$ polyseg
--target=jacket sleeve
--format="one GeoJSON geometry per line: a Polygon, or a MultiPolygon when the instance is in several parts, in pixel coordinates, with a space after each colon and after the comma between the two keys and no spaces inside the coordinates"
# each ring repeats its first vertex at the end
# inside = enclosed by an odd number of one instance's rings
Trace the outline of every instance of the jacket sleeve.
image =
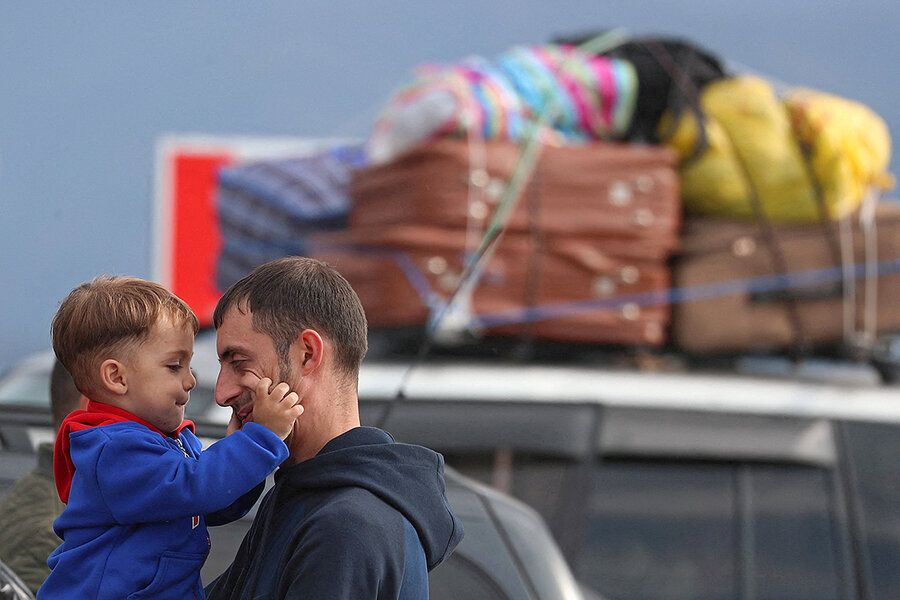
{"type": "Polygon", "coordinates": [[[224,509],[211,513],[205,515],[206,524],[210,526],[218,526],[228,524],[241,518],[248,513],[259,498],[265,487],[265,482],[261,482],[255,487],[243,495],[230,505],[224,509]]]}
{"type": "Polygon", "coordinates": [[[249,422],[243,429],[218,441],[201,453],[197,459],[187,458],[164,439],[140,435],[113,435],[104,445],[97,458],[96,473],[101,496],[116,521],[123,524],[170,520],[198,514],[209,514],[226,508],[266,478],[289,454],[282,440],[268,429],[249,422]]]}
{"type": "Polygon", "coordinates": [[[324,600],[357,600],[361,598],[397,598],[402,584],[405,552],[403,519],[392,509],[366,507],[366,510],[349,510],[336,505],[328,514],[311,519],[299,533],[298,541],[282,572],[277,597],[286,600],[313,598],[324,600]]]}

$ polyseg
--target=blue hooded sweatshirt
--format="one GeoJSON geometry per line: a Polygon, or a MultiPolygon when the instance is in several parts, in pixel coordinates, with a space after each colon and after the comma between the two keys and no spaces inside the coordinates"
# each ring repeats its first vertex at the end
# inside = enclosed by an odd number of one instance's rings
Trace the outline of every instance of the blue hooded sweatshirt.
{"type": "Polygon", "coordinates": [[[208,600],[269,599],[424,600],[428,598],[427,573],[449,555],[463,537],[462,526],[449,507],[445,494],[442,456],[422,446],[395,443],[389,434],[377,428],[357,427],[330,441],[314,458],[276,471],[274,488],[266,495],[232,565],[206,589],[208,600]]]}
{"type": "Polygon", "coordinates": [[[68,505],[54,523],[54,529],[63,541],[47,560],[52,572],[37,593],[40,600],[85,598],[114,600],[147,598],[180,600],[204,598],[200,573],[210,545],[205,523],[220,524],[242,517],[260,495],[264,478],[289,456],[286,445],[275,433],[253,422],[201,452],[201,443],[192,431],[193,424],[187,421],[170,436],[122,409],[91,401],[87,410],[72,412],[62,425],[54,452],[54,472],[60,496],[68,505]]]}

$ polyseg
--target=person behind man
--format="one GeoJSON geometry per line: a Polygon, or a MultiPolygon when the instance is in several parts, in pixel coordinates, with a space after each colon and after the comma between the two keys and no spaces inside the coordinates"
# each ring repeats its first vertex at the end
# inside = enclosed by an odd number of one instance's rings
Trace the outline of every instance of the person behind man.
{"type": "Polygon", "coordinates": [[[267,475],[289,456],[283,441],[304,409],[287,385],[262,379],[251,393],[256,402],[255,422],[203,450],[190,421],[184,420],[185,407],[196,380],[190,368],[198,319],[185,303],[162,285],[132,277],[100,277],[76,287],[61,304],[52,324],[53,352],[72,375],[77,387],[89,400],[86,409],[72,412],[62,422],[54,449],[54,479],[60,499],[68,505],[53,525],[62,542],[49,557],[50,574],[38,591],[37,600],[80,598],[119,600],[126,598],[204,599],[200,570],[209,552],[210,542],[206,527],[242,517],[257,499],[267,475]]]}
{"type": "MultiPolygon", "coordinates": [[[[61,514],[65,506],[60,500],[55,485],[53,475],[53,443],[40,443],[37,449],[37,466],[12,486],[0,501],[0,560],[16,573],[35,595],[50,571],[46,561],[48,557],[61,541],[52,528],[53,521],[61,514]]],[[[56,359],[52,368],[49,387],[50,393],[50,406],[56,432],[67,414],[87,404],[68,372],[56,359]]]]}
{"type": "Polygon", "coordinates": [[[367,349],[367,322],[359,299],[346,280],[327,264],[310,258],[290,257],[263,264],[225,292],[213,313],[221,368],[215,390],[216,402],[233,410],[229,430],[253,421],[254,407],[251,392],[262,377],[286,382],[299,397],[305,411],[285,441],[291,454],[275,474],[275,486],[264,498],[231,566],[206,589],[208,600],[263,598],[282,599],[428,599],[427,572],[447,557],[463,537],[462,527],[450,508],[444,492],[443,457],[425,447],[396,443],[389,434],[377,428],[360,426],[357,391],[359,368],[367,349]]]}

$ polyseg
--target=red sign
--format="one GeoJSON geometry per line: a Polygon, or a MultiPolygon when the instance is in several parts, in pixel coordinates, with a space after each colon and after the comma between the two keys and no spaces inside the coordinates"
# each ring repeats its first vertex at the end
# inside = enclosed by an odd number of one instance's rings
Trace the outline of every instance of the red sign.
{"type": "Polygon", "coordinates": [[[168,287],[194,310],[203,326],[211,326],[214,308],[222,292],[215,283],[216,265],[222,242],[216,207],[217,177],[220,168],[237,162],[308,155],[322,148],[346,140],[298,138],[245,138],[197,136],[176,136],[161,139],[157,151],[153,263],[153,279],[168,287]]]}
{"type": "Polygon", "coordinates": [[[221,154],[217,155],[183,155],[174,159],[174,210],[172,247],[173,251],[168,267],[171,274],[171,289],[191,306],[204,325],[210,325],[215,305],[222,293],[215,284],[215,262],[221,247],[221,236],[215,207],[216,173],[220,167],[233,161],[233,156],[221,154]]]}

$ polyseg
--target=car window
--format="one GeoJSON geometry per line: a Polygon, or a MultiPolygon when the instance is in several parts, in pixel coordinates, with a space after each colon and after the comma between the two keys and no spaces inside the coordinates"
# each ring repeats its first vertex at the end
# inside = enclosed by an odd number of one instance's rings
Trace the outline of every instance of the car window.
{"type": "Polygon", "coordinates": [[[506,448],[500,448],[492,452],[446,454],[445,459],[447,463],[466,475],[526,503],[534,509],[554,528],[562,519],[567,491],[575,484],[577,462],[571,459],[556,457],[550,457],[527,453],[516,453],[506,448]]]}
{"type": "Polygon", "coordinates": [[[513,495],[536,509],[546,520],[568,558],[578,579],[604,596],[618,600],[644,599],[663,600],[730,600],[737,597],[794,600],[832,600],[849,597],[848,549],[835,522],[837,510],[832,469],[806,465],[708,461],[604,459],[589,467],[570,460],[500,449],[492,453],[447,454],[447,462],[465,474],[513,495]]]}
{"type": "Polygon", "coordinates": [[[725,600],[737,597],[734,549],[736,540],[734,484],[731,469],[724,466],[639,463],[603,463],[598,466],[590,486],[585,508],[585,525],[579,550],[570,560],[577,577],[610,598],[626,600],[647,598],[673,600],[725,600]]]}
{"type": "Polygon", "coordinates": [[[488,572],[480,565],[456,552],[429,574],[429,600],[514,600],[505,594],[500,586],[488,572]]]}
{"type": "Polygon", "coordinates": [[[30,406],[49,406],[49,372],[32,372],[12,375],[5,378],[0,382],[0,404],[18,404],[30,406]]]}
{"type": "Polygon", "coordinates": [[[745,582],[746,598],[787,598],[799,600],[828,600],[849,597],[849,590],[842,590],[843,558],[849,558],[849,553],[837,536],[839,532],[833,515],[832,472],[824,469],[777,465],[754,465],[740,467],[738,474],[743,510],[740,518],[748,551],[745,557],[745,571],[756,575],[745,582]]]}
{"type": "Polygon", "coordinates": [[[869,596],[873,600],[883,600],[900,598],[900,470],[896,469],[900,454],[900,427],[895,425],[856,423],[844,423],[843,428],[847,445],[850,471],[853,476],[860,513],[859,526],[865,544],[861,548],[868,580],[869,596]]]}
{"type": "Polygon", "coordinates": [[[620,600],[651,598],[662,600],[723,600],[737,598],[827,600],[841,598],[845,549],[836,542],[837,530],[833,519],[832,484],[828,470],[809,466],[659,461],[603,461],[598,464],[586,504],[586,521],[579,550],[571,557],[576,575],[604,595],[620,600]]]}

